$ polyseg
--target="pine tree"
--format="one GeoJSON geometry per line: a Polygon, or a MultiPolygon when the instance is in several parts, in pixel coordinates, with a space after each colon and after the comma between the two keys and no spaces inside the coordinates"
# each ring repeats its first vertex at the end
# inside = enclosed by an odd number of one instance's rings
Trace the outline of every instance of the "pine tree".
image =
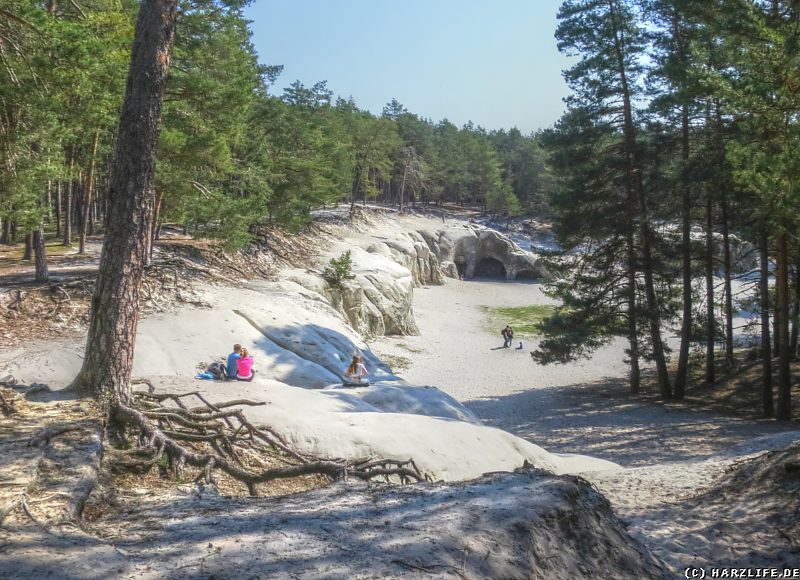
{"type": "Polygon", "coordinates": [[[583,265],[554,286],[556,294],[566,298],[564,310],[543,326],[549,335],[536,356],[541,360],[549,359],[548,349],[560,348],[583,353],[617,333],[623,313],[620,295],[624,293],[631,372],[631,391],[639,390],[639,359],[641,355],[639,317],[643,315],[649,330],[649,349],[656,365],[661,396],[668,399],[672,394],[661,333],[661,306],[656,293],[651,220],[648,194],[645,189],[637,122],[633,105],[642,74],[641,57],[644,51],[644,35],[637,23],[637,14],[629,3],[615,0],[599,2],[575,0],[564,2],[559,12],[559,26],[556,34],[561,51],[581,57],[578,62],[564,74],[575,94],[568,101],[568,117],[559,127],[562,137],[551,141],[557,148],[559,140],[573,146],[578,138],[589,139],[586,144],[591,153],[582,156],[581,165],[563,166],[571,175],[567,201],[561,203],[564,223],[570,223],[585,234],[583,265]],[[586,214],[601,213],[616,226],[612,229],[586,214]],[[582,334],[588,337],[588,346],[575,344],[582,334]],[[559,339],[557,332],[567,331],[572,340],[559,339]],[[583,331],[567,330],[572,323],[582,325],[583,331]],[[570,289],[568,280],[573,280],[580,293],[570,289]],[[640,289],[645,294],[644,304],[639,303],[640,289]],[[592,200],[581,198],[592,190],[592,200]]]}
{"type": "Polygon", "coordinates": [[[177,12],[177,0],[143,0],[139,11],[110,184],[108,228],[102,252],[99,276],[92,304],[92,312],[85,357],[81,370],[72,383],[72,388],[89,393],[111,405],[117,402],[127,403],[130,398],[130,381],[139,312],[139,295],[146,261],[147,243],[153,200],[153,184],[155,169],[155,153],[160,125],[162,98],[166,81],[177,12]]]}

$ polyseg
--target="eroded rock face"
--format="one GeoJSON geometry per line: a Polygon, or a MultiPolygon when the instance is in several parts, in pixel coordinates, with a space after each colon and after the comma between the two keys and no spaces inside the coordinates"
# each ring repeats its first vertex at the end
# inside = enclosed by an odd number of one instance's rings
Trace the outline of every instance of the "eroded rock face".
{"type": "Polygon", "coordinates": [[[413,316],[413,288],[434,284],[444,284],[444,278],[437,254],[423,235],[417,232],[409,232],[397,239],[388,239],[371,244],[365,249],[356,247],[351,249],[352,271],[354,278],[335,286],[329,286],[325,292],[334,308],[340,312],[361,335],[368,337],[391,335],[413,335],[419,332],[413,316]]]}
{"type": "Polygon", "coordinates": [[[415,286],[419,287],[431,284],[439,285],[444,283],[437,254],[424,237],[418,232],[409,232],[406,238],[392,240],[388,239],[382,242],[373,244],[367,248],[368,252],[388,257],[407,268],[411,273],[415,286]]]}
{"type": "Polygon", "coordinates": [[[543,277],[545,273],[540,260],[535,259],[530,253],[524,251],[507,237],[493,230],[472,224],[466,224],[462,226],[453,226],[439,232],[435,245],[440,263],[445,265],[448,277],[454,273],[449,263],[455,264],[457,275],[462,275],[466,278],[481,277],[505,278],[510,280],[519,279],[533,279],[543,277]]]}
{"type": "Polygon", "coordinates": [[[414,287],[443,284],[446,278],[460,278],[487,277],[509,279],[534,279],[545,275],[539,262],[505,236],[493,230],[472,223],[435,230],[409,231],[392,238],[387,237],[372,243],[365,248],[355,247],[350,249],[351,254],[353,279],[334,285],[328,284],[317,274],[309,274],[296,280],[305,287],[327,297],[332,307],[340,313],[358,333],[366,337],[389,335],[412,335],[418,333],[412,309],[414,287]]]}
{"type": "Polygon", "coordinates": [[[399,261],[407,254],[392,249],[386,244],[377,244],[368,251],[357,247],[351,249],[352,269],[353,278],[338,285],[329,285],[326,292],[332,306],[344,316],[358,333],[366,337],[389,335],[414,335],[419,333],[413,314],[413,301],[414,273],[399,261]]]}

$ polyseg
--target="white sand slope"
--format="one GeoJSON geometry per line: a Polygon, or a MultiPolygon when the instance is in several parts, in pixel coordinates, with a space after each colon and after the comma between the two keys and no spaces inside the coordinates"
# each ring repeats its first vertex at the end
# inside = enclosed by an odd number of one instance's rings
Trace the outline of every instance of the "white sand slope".
{"type": "MultiPolygon", "coordinates": [[[[353,459],[380,457],[405,460],[413,458],[420,469],[434,480],[455,481],[470,479],[492,471],[511,471],[527,463],[557,474],[616,468],[612,462],[580,456],[550,454],[539,446],[496,428],[481,425],[473,413],[452,397],[433,387],[412,387],[390,372],[321,297],[291,282],[263,283],[247,288],[207,288],[205,299],[214,305],[211,310],[186,310],[145,319],[139,327],[134,366],[135,375],[151,379],[161,390],[177,392],[201,391],[213,401],[247,398],[267,404],[244,410],[251,420],[277,428],[300,451],[327,457],[353,459]],[[217,382],[192,379],[198,364],[227,354],[233,342],[243,343],[255,354],[257,374],[253,382],[217,382]],[[355,351],[362,352],[373,383],[368,388],[341,389],[344,370],[355,351]]],[[[8,372],[24,382],[45,382],[56,388],[65,387],[80,367],[81,346],[77,344],[33,348],[0,364],[0,374],[8,372]]]]}

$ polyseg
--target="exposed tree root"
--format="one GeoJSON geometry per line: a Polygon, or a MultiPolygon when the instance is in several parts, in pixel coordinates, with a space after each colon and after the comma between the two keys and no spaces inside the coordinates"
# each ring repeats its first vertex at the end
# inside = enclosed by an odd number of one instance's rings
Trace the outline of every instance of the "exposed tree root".
{"type": "Polygon", "coordinates": [[[37,447],[43,444],[49,444],[52,438],[71,431],[78,431],[84,428],[84,426],[78,423],[69,423],[71,424],[57,425],[51,425],[40,431],[31,438],[28,442],[28,446],[32,446],[37,447]]]}
{"type": "Polygon", "coordinates": [[[0,409],[5,417],[11,416],[15,411],[13,404],[13,399],[11,402],[7,401],[0,391],[0,409]]]}
{"type": "Polygon", "coordinates": [[[132,405],[118,404],[112,412],[113,421],[137,439],[137,446],[129,450],[115,452],[114,468],[145,472],[165,458],[176,475],[180,475],[186,465],[201,469],[198,479],[211,483],[213,470],[219,470],[246,485],[251,495],[257,495],[257,485],[279,479],[310,475],[323,475],[333,479],[352,477],[363,480],[381,478],[385,481],[398,481],[403,484],[427,480],[412,460],[365,459],[356,461],[322,459],[295,452],[278,433],[268,427],[256,427],[245,416],[240,406],[256,406],[262,403],[242,399],[212,404],[198,392],[156,394],[150,381],[137,380],[138,384],[147,384],[150,392],[134,392],[132,405]],[[266,458],[283,462],[285,466],[262,469],[266,458]],[[186,400],[193,397],[203,404],[189,407],[186,400]]]}
{"type": "Polygon", "coordinates": [[[41,423],[31,411],[30,407],[10,419],[13,423],[6,426],[2,439],[6,473],[0,497],[0,527],[15,515],[32,522],[47,533],[54,533],[55,528],[65,525],[81,528],[80,519],[85,503],[96,484],[102,456],[102,425],[97,419],[86,415],[74,421],[69,421],[70,411],[62,415],[63,421],[36,429],[41,423]],[[9,435],[24,435],[10,439],[9,435]]]}

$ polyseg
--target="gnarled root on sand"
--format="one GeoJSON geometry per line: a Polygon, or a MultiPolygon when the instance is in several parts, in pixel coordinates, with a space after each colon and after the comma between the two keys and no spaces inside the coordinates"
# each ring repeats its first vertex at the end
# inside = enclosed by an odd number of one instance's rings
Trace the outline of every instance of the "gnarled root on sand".
{"type": "Polygon", "coordinates": [[[147,471],[165,458],[176,475],[181,475],[186,465],[201,469],[196,481],[212,482],[212,472],[219,470],[246,485],[251,495],[257,495],[257,485],[279,479],[310,475],[322,475],[335,480],[352,477],[362,480],[382,479],[387,482],[411,483],[427,480],[412,460],[366,459],[351,461],[313,457],[293,451],[279,433],[269,427],[253,425],[245,416],[241,406],[257,406],[263,403],[243,399],[211,404],[200,392],[156,394],[149,383],[149,392],[135,391],[130,405],[118,404],[112,411],[113,423],[123,427],[128,439],[135,438],[137,444],[131,449],[113,452],[113,465],[115,469],[147,471]],[[263,469],[266,458],[284,465],[263,469]],[[201,404],[186,404],[193,397],[201,404]]]}

